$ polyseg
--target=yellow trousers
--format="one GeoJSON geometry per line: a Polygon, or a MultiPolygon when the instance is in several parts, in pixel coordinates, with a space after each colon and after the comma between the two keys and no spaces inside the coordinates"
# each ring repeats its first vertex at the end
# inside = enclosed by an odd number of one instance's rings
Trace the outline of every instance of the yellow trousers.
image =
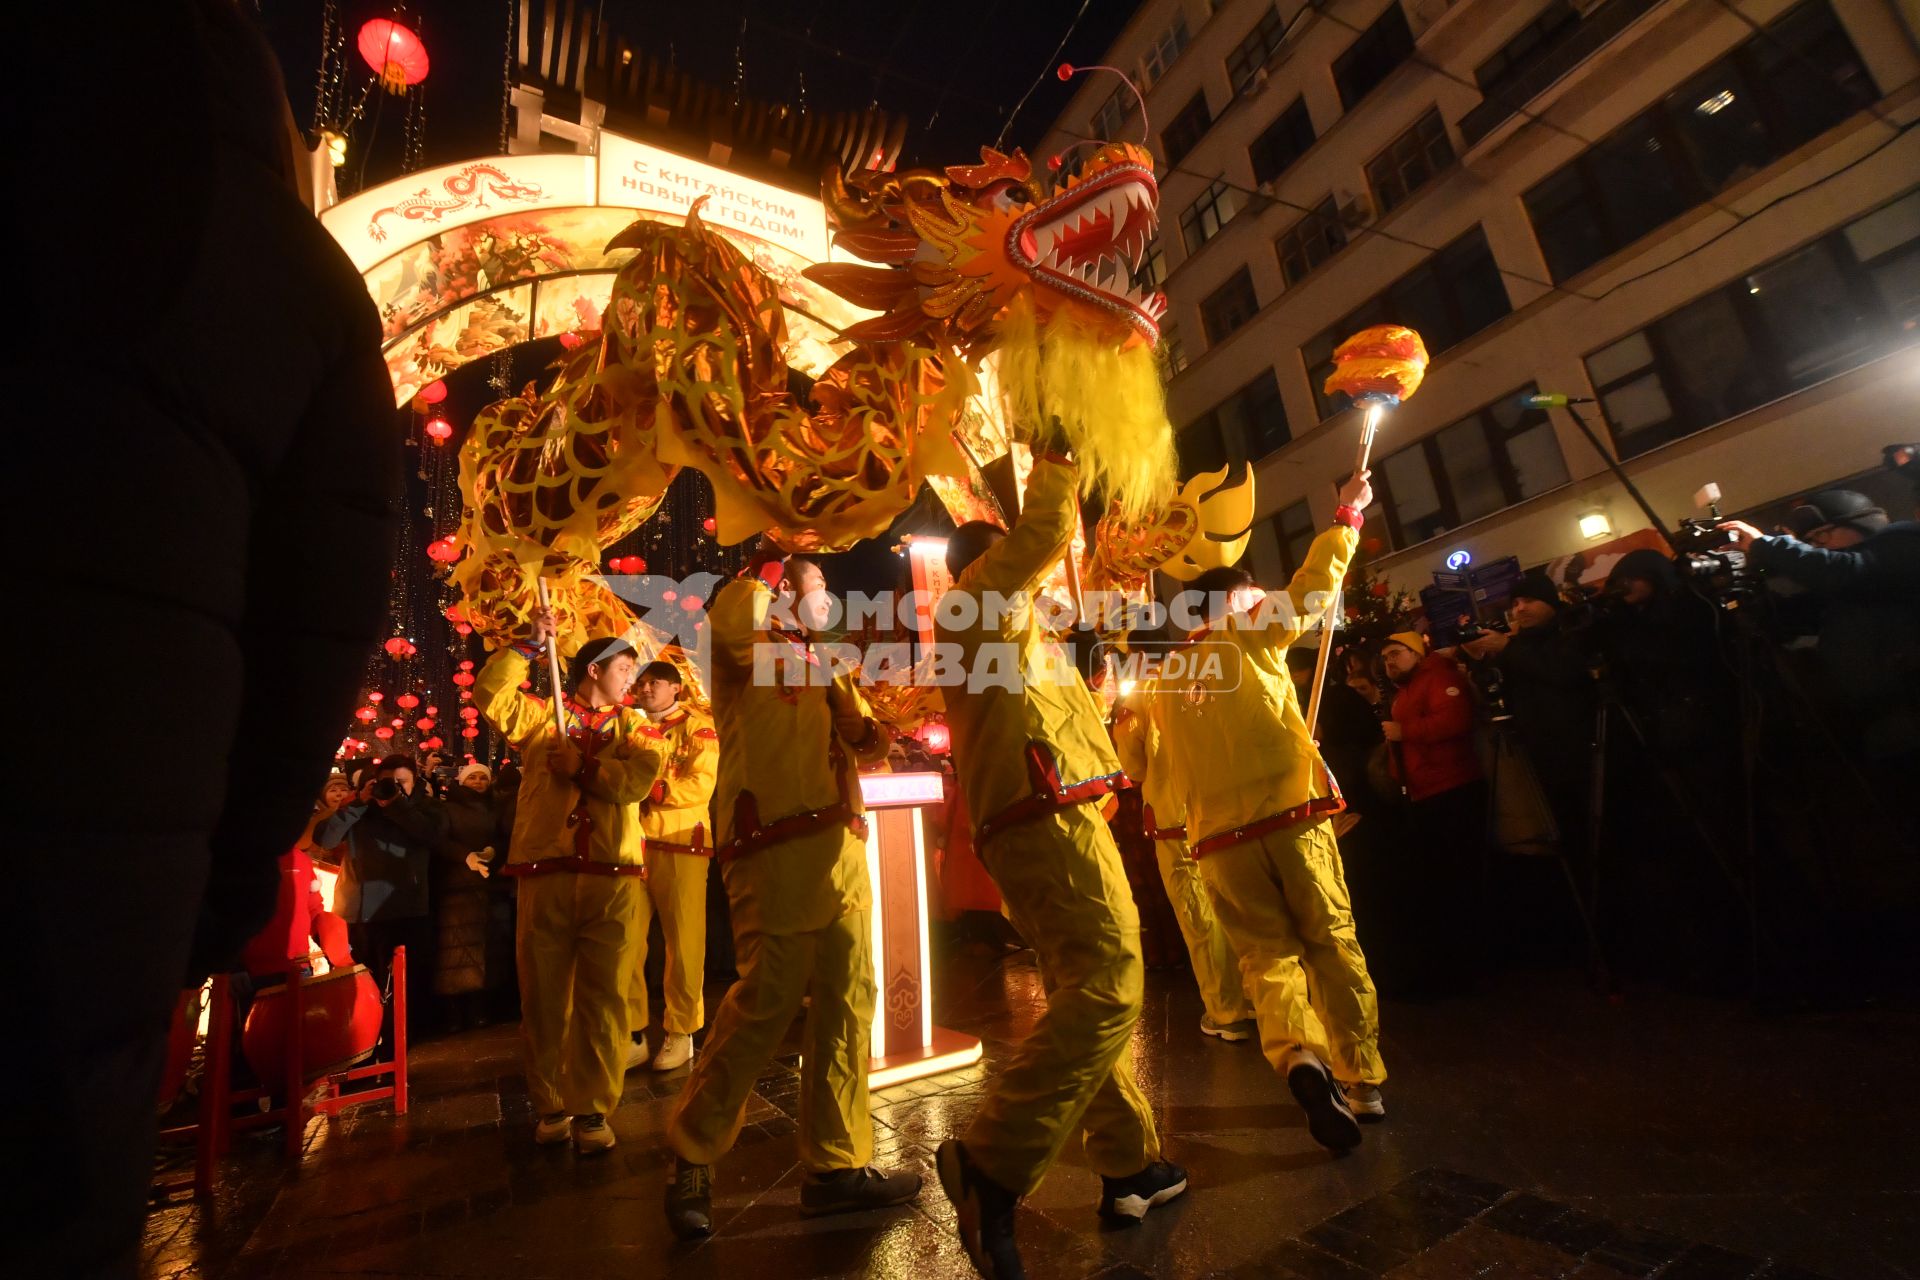
{"type": "Polygon", "coordinates": [[[1214,906],[1200,870],[1184,840],[1156,840],[1156,852],[1161,878],[1187,949],[1207,1017],[1218,1025],[1254,1019],[1252,1002],[1246,996],[1232,944],[1216,918],[1214,906]]]}
{"type": "MultiPolygon", "coordinates": [[[[650,844],[643,853],[647,891],[642,924],[643,938],[654,914],[660,918],[665,950],[663,983],[665,1004],[664,1029],[673,1034],[693,1034],[704,1025],[703,983],[706,940],[706,898],[709,858],[653,848],[650,844]]],[[[632,1030],[637,1033],[651,1024],[651,1010],[645,975],[645,943],[633,967],[629,1001],[632,1030]]]]}
{"type": "MultiPolygon", "coordinates": [[[[668,1124],[667,1142],[683,1161],[712,1165],[732,1147],[741,1127],[748,1094],[778,1049],[804,998],[810,995],[802,1036],[798,1136],[801,1162],[813,1172],[865,1167],[873,1157],[868,1093],[869,1040],[876,993],[872,970],[870,910],[848,911],[823,929],[797,934],[754,933],[737,936],[740,976],[716,1011],[711,1030],[668,1124]]],[[[777,846],[749,857],[778,858],[777,846]]]]}
{"type": "Polygon", "coordinates": [[[557,872],[518,880],[517,956],[522,1007],[522,1030],[529,1095],[537,1114],[610,1114],[620,1101],[628,1039],[628,979],[645,944],[645,884],[636,876],[557,872]]]}
{"type": "Polygon", "coordinates": [[[1211,853],[1197,860],[1214,898],[1217,914],[1237,954],[1244,983],[1254,1002],[1264,1054],[1277,1070],[1284,1070],[1288,1053],[1297,1046],[1319,1054],[1339,1081],[1381,1084],[1388,1078],[1378,1048],[1377,996],[1356,936],[1341,858],[1329,819],[1270,833],[1211,853]]]}
{"type": "Polygon", "coordinates": [[[980,850],[984,864],[1001,890],[1010,920],[1035,950],[1048,1000],[1047,1009],[996,1080],[964,1139],[969,1156],[992,1181],[1021,1196],[1034,1190],[1071,1136],[1081,1134],[1090,1166],[1103,1176],[1128,1177],[1159,1158],[1159,1141],[1148,1103],[1133,1079],[1127,1057],[1131,1032],[1140,1013],[1143,989],[1138,917],[1117,847],[1093,805],[1075,805],[995,834],[980,850]]]}

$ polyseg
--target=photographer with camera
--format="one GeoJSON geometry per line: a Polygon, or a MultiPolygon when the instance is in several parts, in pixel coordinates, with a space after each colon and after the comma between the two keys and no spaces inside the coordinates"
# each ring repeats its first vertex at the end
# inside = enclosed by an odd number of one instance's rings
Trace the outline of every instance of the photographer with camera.
{"type": "Polygon", "coordinates": [[[1543,573],[1534,571],[1521,579],[1507,605],[1507,631],[1490,629],[1459,644],[1477,687],[1496,686],[1522,746],[1526,751],[1569,853],[1580,849],[1586,820],[1595,695],[1586,635],[1563,625],[1563,602],[1555,584],[1543,573]]]}
{"type": "Polygon", "coordinates": [[[1725,521],[1718,526],[1747,557],[1749,565],[1770,580],[1790,582],[1807,593],[1816,612],[1817,654],[1827,707],[1843,740],[1852,742],[1873,773],[1887,782],[1910,781],[1920,764],[1920,521],[1890,522],[1885,511],[1859,492],[1834,489],[1815,492],[1787,514],[1788,533],[1767,536],[1743,521],[1725,521]]]}
{"type": "MultiPolygon", "coordinates": [[[[386,756],[363,782],[357,798],[315,829],[314,841],[325,848],[345,843],[335,909],[348,923],[350,946],[355,959],[367,966],[377,984],[386,988],[393,950],[404,945],[407,951],[407,993],[411,1009],[425,1010],[434,964],[433,933],[429,891],[431,863],[447,832],[441,804],[427,796],[411,756],[386,756]]],[[[382,1054],[391,1055],[391,1022],[383,1029],[382,1054]]]]}

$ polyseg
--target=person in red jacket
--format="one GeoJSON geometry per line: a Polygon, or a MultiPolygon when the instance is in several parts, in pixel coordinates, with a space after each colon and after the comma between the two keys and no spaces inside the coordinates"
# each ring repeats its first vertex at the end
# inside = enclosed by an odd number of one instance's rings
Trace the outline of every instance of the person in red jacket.
{"type": "Polygon", "coordinates": [[[1393,888],[1404,909],[1395,913],[1410,962],[1402,994],[1437,994],[1469,983],[1476,968],[1488,812],[1487,794],[1475,741],[1475,714],[1471,683],[1456,662],[1445,653],[1429,652],[1425,638],[1412,631],[1393,634],[1381,647],[1381,664],[1397,689],[1383,732],[1390,745],[1396,776],[1405,787],[1410,804],[1408,836],[1397,856],[1402,866],[1393,888]]]}

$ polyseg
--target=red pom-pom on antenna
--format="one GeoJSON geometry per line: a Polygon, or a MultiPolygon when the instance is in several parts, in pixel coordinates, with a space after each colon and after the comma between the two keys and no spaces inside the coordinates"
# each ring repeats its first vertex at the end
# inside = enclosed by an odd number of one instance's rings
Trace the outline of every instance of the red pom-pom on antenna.
{"type": "Polygon", "coordinates": [[[1063,162],[1063,158],[1062,154],[1057,153],[1048,158],[1047,162],[1048,168],[1053,171],[1058,171],[1062,168],[1063,162]]]}
{"type": "Polygon", "coordinates": [[[1066,81],[1070,79],[1075,73],[1075,69],[1072,64],[1063,62],[1057,69],[1056,74],[1059,80],[1066,81]]]}

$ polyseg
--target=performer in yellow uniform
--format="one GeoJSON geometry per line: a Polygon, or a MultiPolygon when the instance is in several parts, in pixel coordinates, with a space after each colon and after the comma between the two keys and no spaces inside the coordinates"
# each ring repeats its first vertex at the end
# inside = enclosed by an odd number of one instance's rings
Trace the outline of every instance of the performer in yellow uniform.
{"type": "Polygon", "coordinates": [[[1378,1087],[1387,1077],[1379,1051],[1376,993],[1354,931],[1350,902],[1330,818],[1343,807],[1337,787],[1309,736],[1286,664],[1286,650],[1331,602],[1357,545],[1362,511],[1372,499],[1365,472],[1341,487],[1335,525],[1317,538],[1284,594],[1262,599],[1249,575],[1234,566],[1206,571],[1190,587],[1208,600],[1206,619],[1183,652],[1189,671],[1163,677],[1164,692],[1151,709],[1164,736],[1172,791],[1184,802],[1193,851],[1240,963],[1255,1008],[1265,1054],[1307,1112],[1312,1136],[1331,1150],[1349,1150],[1361,1141],[1355,1111],[1383,1118],[1378,1087]]]}
{"type": "Polygon", "coordinates": [[[1245,992],[1233,948],[1217,919],[1209,891],[1190,852],[1184,809],[1169,787],[1164,737],[1152,717],[1152,700],[1162,693],[1149,679],[1122,697],[1111,731],[1118,757],[1130,778],[1141,788],[1146,835],[1154,841],[1159,872],[1189,954],[1204,1011],[1200,1026],[1203,1034],[1234,1042],[1250,1039],[1255,1032],[1254,1009],[1245,992]]]}
{"type": "Polygon", "coordinates": [[[629,1068],[649,1063],[659,1073],[683,1067],[693,1056],[692,1036],[704,1023],[703,997],[708,868],[713,851],[709,812],[716,774],[718,743],[710,714],[681,702],[685,679],[672,662],[663,659],[647,664],[636,681],[634,703],[665,737],[669,753],[667,769],[640,806],[648,898],[660,920],[665,949],[663,1038],[658,1051],[648,1055],[645,1033],[650,1021],[644,946],[632,974],[631,1022],[634,1047],[628,1058],[629,1068]]]}
{"type": "Polygon", "coordinates": [[[956,1208],[962,1243],[982,1275],[1001,1279],[1024,1275],[1014,1237],[1015,1204],[1036,1187],[1071,1136],[1082,1135],[1089,1164],[1103,1179],[1102,1212],[1136,1220],[1186,1189],[1186,1171],[1164,1162],[1148,1104],[1133,1080],[1125,1054],[1144,990],[1138,916],[1117,848],[1096,804],[1126,782],[1097,706],[1069,657],[1044,626],[1030,594],[1067,551],[1077,524],[1077,471],[1063,456],[1038,457],[1028,481],[1024,511],[1009,534],[977,521],[955,530],[946,553],[954,583],[935,611],[938,641],[956,649],[964,681],[943,688],[955,762],[981,859],[1003,894],[1010,920],[1035,949],[1049,1008],[994,1083],[964,1138],[942,1143],[937,1158],[942,1184],[956,1208]]]}
{"type": "Polygon", "coordinates": [[[803,1033],[798,1144],[807,1175],[801,1189],[801,1211],[811,1216],[901,1204],[919,1194],[919,1175],[874,1170],[867,1086],[870,1032],[875,1003],[864,812],[856,766],[884,760],[890,740],[849,676],[830,677],[808,644],[810,609],[827,599],[819,566],[794,556],[767,566],[779,593],[751,572],[723,587],[711,603],[712,695],[720,747],[715,798],[717,844],[731,909],[740,974],[721,1005],[666,1131],[676,1159],[665,1202],[670,1227],[683,1240],[711,1233],[711,1165],[733,1145],[749,1093],[809,995],[803,1033]]]}
{"type": "Polygon", "coordinates": [[[634,649],[619,637],[590,640],[573,658],[561,711],[567,733],[557,732],[552,706],[520,691],[532,657],[554,632],[553,617],[538,614],[528,644],[497,650],[474,683],[474,704],[521,755],[523,771],[506,873],[518,878],[517,954],[528,1087],[537,1115],[536,1142],[565,1142],[570,1133],[581,1153],[604,1151],[615,1144],[606,1119],[620,1099],[628,1040],[628,978],[645,946],[645,895],[638,803],[651,790],[667,761],[664,739],[639,713],[620,705],[638,669],[634,649]]]}

